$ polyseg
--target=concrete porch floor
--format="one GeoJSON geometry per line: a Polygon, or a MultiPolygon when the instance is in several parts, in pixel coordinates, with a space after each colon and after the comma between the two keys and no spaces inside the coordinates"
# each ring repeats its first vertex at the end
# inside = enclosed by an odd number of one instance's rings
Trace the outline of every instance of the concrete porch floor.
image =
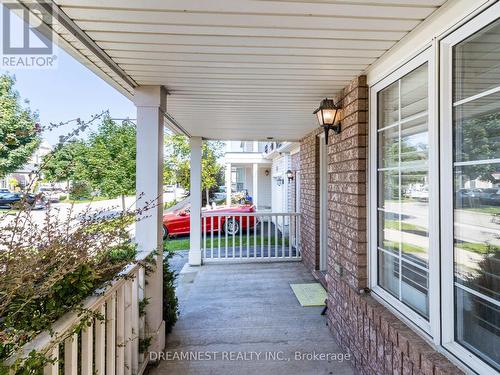
{"type": "Polygon", "coordinates": [[[322,307],[301,307],[290,288],[289,283],[303,283],[315,281],[302,263],[283,263],[207,265],[200,267],[194,281],[190,283],[181,281],[177,287],[180,304],[180,317],[172,332],[167,338],[165,353],[170,356],[179,355],[183,352],[211,352],[215,360],[163,360],[156,368],[149,369],[149,374],[157,375],[170,374],[332,374],[353,374],[348,360],[297,360],[294,353],[343,354],[329,332],[324,315],[320,315],[322,307]],[[229,352],[246,356],[246,360],[229,360],[229,352]],[[280,359],[273,359],[266,353],[272,353],[280,359]]]}

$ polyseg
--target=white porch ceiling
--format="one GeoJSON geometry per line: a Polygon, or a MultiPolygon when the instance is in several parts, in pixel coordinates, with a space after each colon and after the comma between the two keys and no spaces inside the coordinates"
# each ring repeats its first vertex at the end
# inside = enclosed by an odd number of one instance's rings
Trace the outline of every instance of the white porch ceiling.
{"type": "Polygon", "coordinates": [[[327,0],[139,0],[134,1],[112,0],[55,0],[62,11],[131,79],[129,83],[122,79],[62,25],[54,25],[54,29],[71,45],[100,69],[126,93],[133,93],[133,85],[165,85],[168,90],[167,110],[189,134],[215,139],[264,140],[268,137],[283,140],[298,140],[317,125],[312,112],[326,95],[331,97],[443,4],[446,0],[349,0],[345,1],[327,0]]]}

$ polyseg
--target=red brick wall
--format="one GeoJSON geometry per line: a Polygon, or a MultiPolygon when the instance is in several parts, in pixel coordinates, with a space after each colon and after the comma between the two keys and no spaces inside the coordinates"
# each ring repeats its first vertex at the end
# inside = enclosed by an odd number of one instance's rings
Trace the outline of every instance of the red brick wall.
{"type": "Polygon", "coordinates": [[[319,268],[319,170],[319,140],[317,136],[320,131],[319,129],[314,131],[301,140],[300,151],[300,172],[301,176],[300,191],[301,231],[301,251],[303,261],[307,268],[312,271],[319,268]]]}
{"type": "Polygon", "coordinates": [[[359,77],[344,89],[342,106],[343,110],[342,129],[341,133],[337,135],[330,132],[328,147],[328,251],[328,275],[337,267],[343,274],[343,278],[350,286],[356,290],[367,286],[367,259],[366,196],[367,190],[366,186],[367,122],[367,92],[366,81],[364,77],[359,77]]]}
{"type": "MultiPolygon", "coordinates": [[[[453,365],[443,356],[437,352],[418,335],[363,289],[368,286],[367,273],[367,228],[366,224],[367,188],[366,166],[367,146],[367,102],[368,90],[365,77],[361,76],[352,81],[343,91],[343,109],[342,132],[338,135],[331,134],[329,138],[328,155],[328,262],[327,276],[328,306],[328,326],[342,349],[352,354],[352,364],[358,374],[461,374],[460,370],[453,365]]],[[[302,251],[304,262],[309,269],[317,265],[319,232],[313,225],[319,227],[318,156],[315,132],[302,140],[301,151],[301,171],[307,176],[302,183],[301,202],[306,206],[302,210],[302,224],[302,251]]]]}

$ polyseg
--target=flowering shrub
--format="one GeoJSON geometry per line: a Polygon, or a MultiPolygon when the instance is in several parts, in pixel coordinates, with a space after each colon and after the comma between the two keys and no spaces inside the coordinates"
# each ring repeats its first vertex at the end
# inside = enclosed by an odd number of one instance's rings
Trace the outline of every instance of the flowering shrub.
{"type": "MultiPolygon", "coordinates": [[[[2,363],[20,350],[22,346],[41,332],[49,328],[54,321],[70,310],[78,310],[82,301],[97,289],[116,277],[117,273],[134,260],[136,251],[135,246],[130,239],[129,228],[138,212],[129,210],[112,216],[101,211],[92,212],[89,208],[78,214],[71,208],[67,212],[57,209],[50,209],[45,212],[41,221],[36,219],[33,211],[27,207],[19,207],[19,212],[14,216],[4,214],[0,218],[1,228],[0,237],[0,359],[2,363]]],[[[16,363],[16,369],[23,366],[16,363]]],[[[24,370],[18,373],[32,373],[24,370]]]]}

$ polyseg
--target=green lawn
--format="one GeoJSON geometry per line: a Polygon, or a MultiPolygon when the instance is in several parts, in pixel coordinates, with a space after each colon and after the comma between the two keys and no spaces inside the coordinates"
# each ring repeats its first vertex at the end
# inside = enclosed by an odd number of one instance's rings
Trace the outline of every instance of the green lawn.
{"type": "Polygon", "coordinates": [[[500,251],[500,247],[498,246],[493,245],[484,243],[477,243],[464,242],[460,243],[455,243],[455,247],[463,249],[467,251],[468,251],[481,254],[486,254],[494,252],[498,252],[500,251]]]}
{"type": "MultiPolygon", "coordinates": [[[[427,229],[423,227],[409,223],[403,222],[401,224],[401,230],[407,232],[422,232],[422,234],[427,233],[427,229]]],[[[399,230],[399,221],[395,220],[385,220],[385,229],[388,229],[399,230]]]]}
{"type": "MultiPolygon", "coordinates": [[[[168,239],[164,241],[164,250],[168,251],[172,251],[189,250],[189,237],[184,237],[182,238],[176,238],[168,239]]],[[[254,236],[247,237],[246,235],[241,237],[241,242],[238,234],[234,238],[234,246],[239,247],[240,245],[246,247],[249,240],[249,246],[254,246],[254,236]]],[[[256,243],[258,246],[262,244],[267,245],[270,243],[272,247],[276,244],[276,240],[274,237],[268,238],[262,238],[258,235],[256,243]]],[[[220,248],[225,248],[226,242],[225,235],[221,235],[220,248]]],[[[214,235],[213,247],[215,248],[219,247],[218,237],[214,235]]],[[[233,246],[233,240],[232,236],[228,236],[228,240],[227,244],[229,248],[233,246]]],[[[207,248],[212,248],[211,241],[209,236],[207,236],[206,245],[207,248]]],[[[288,238],[284,238],[284,245],[288,247],[289,243],[288,238]]],[[[283,245],[283,239],[279,237],[277,244],[279,245],[283,245]]],[[[203,245],[203,236],[202,238],[202,247],[203,245]]]]}
{"type": "Polygon", "coordinates": [[[0,215],[15,215],[19,213],[20,211],[21,210],[5,208],[6,209],[2,208],[0,210],[0,215]]]}
{"type": "Polygon", "coordinates": [[[100,196],[97,196],[92,198],[86,199],[70,199],[68,198],[64,200],[61,200],[60,203],[69,203],[74,204],[85,203],[89,203],[98,201],[102,201],[107,200],[114,199],[116,198],[112,198],[100,196]]]}
{"type": "Polygon", "coordinates": [[[482,207],[468,208],[462,208],[462,210],[489,214],[499,214],[500,216],[500,206],[480,206],[482,207]]]}
{"type": "MultiPolygon", "coordinates": [[[[494,252],[500,252],[500,246],[491,245],[484,243],[476,243],[464,242],[462,243],[455,243],[455,247],[459,248],[475,253],[482,254],[486,254],[494,252]]],[[[407,243],[403,243],[402,248],[403,252],[408,253],[425,253],[426,249],[418,246],[407,243]]],[[[398,252],[399,245],[397,242],[389,241],[384,241],[384,248],[388,250],[392,249],[398,252]]]]}
{"type": "MultiPolygon", "coordinates": [[[[418,246],[407,243],[402,243],[402,248],[403,252],[408,253],[426,253],[427,251],[426,249],[418,246]]],[[[396,242],[390,241],[385,240],[387,241],[384,241],[384,248],[388,250],[393,249],[397,250],[398,252],[399,246],[400,245],[396,242]]]]}

